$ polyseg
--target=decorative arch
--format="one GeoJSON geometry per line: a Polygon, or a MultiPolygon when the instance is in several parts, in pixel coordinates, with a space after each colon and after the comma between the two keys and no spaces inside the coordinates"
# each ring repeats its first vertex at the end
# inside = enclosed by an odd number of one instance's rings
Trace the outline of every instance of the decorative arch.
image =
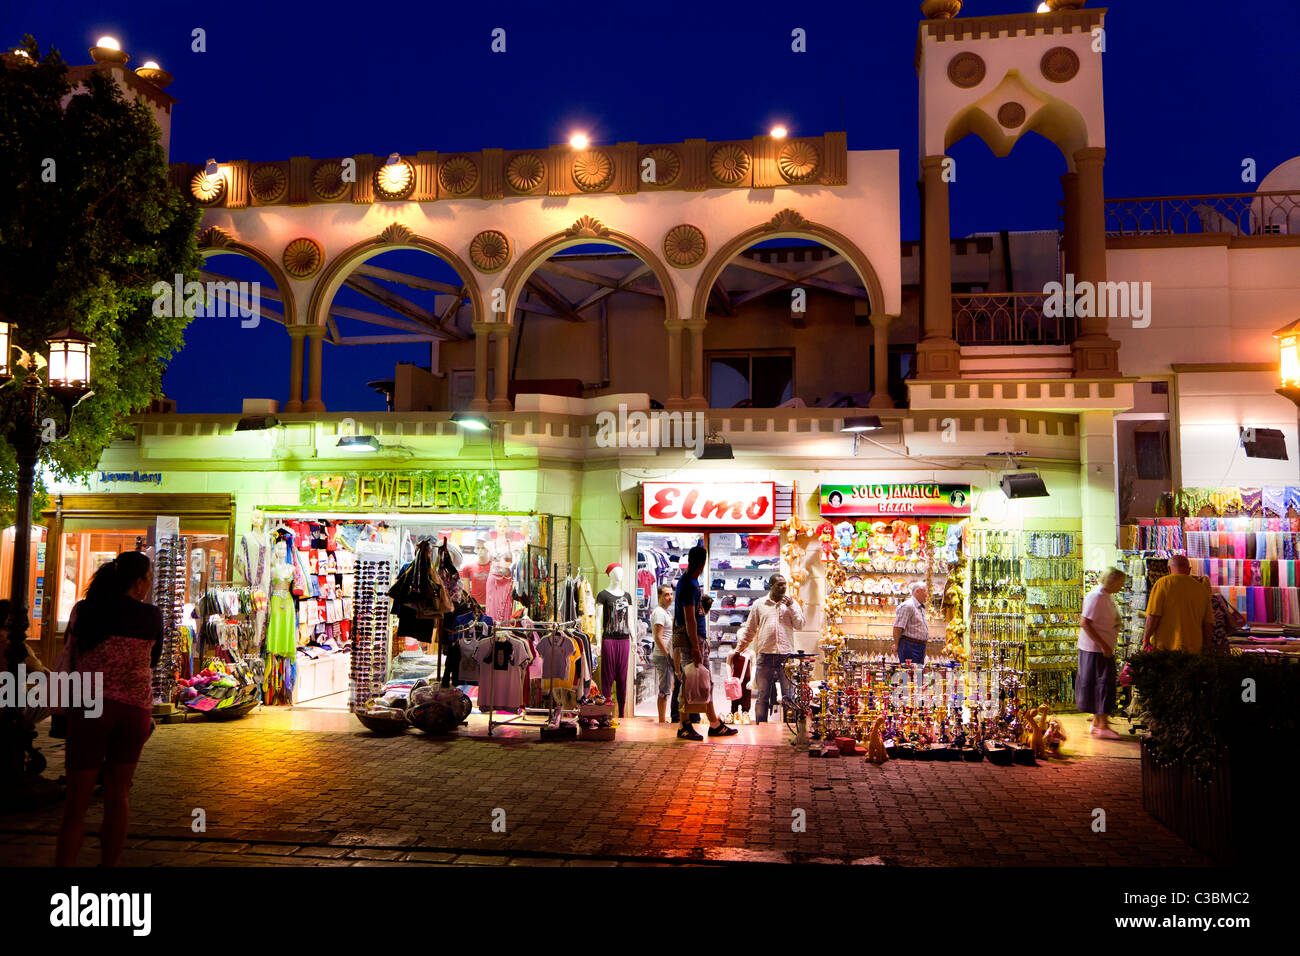
{"type": "Polygon", "coordinates": [[[813,239],[825,245],[844,257],[854,266],[866,289],[871,307],[875,311],[882,311],[886,308],[883,286],[876,271],[869,260],[856,244],[841,233],[825,225],[808,220],[794,210],[784,209],[769,220],[736,236],[720,247],[708,262],[697,283],[692,304],[691,317],[698,320],[706,315],[709,294],[725,267],[742,251],[758,242],[781,238],[813,239]]]}
{"type": "Polygon", "coordinates": [[[611,229],[592,217],[584,215],[566,230],[547,236],[525,251],[517,260],[505,279],[504,286],[506,293],[506,322],[512,323],[520,294],[528,277],[554,253],[571,246],[595,243],[604,243],[618,246],[636,255],[652,270],[664,293],[666,323],[676,323],[679,318],[678,299],[671,272],[658,255],[642,242],[629,234],[611,229]]]}
{"type": "Polygon", "coordinates": [[[386,228],[380,235],[358,242],[333,258],[314,285],[307,313],[310,325],[325,327],[328,308],[335,295],[354,267],[383,252],[401,249],[412,249],[426,252],[441,258],[450,265],[462,281],[473,306],[475,321],[482,321],[486,314],[475,273],[464,260],[449,248],[438,241],[417,235],[398,223],[386,228]]]}
{"type": "Polygon", "coordinates": [[[1075,152],[1090,145],[1087,123],[1081,112],[1071,104],[1027,82],[1018,70],[1011,70],[994,90],[955,113],[945,129],[944,152],[970,134],[984,141],[996,157],[1005,158],[1027,132],[1035,132],[1052,142],[1064,156],[1068,167],[1073,171],[1075,152]]]}
{"type": "Polygon", "coordinates": [[[290,281],[281,264],[257,248],[234,238],[224,231],[216,227],[209,227],[201,232],[198,238],[199,250],[205,261],[212,256],[227,254],[237,254],[255,261],[263,267],[273,279],[283,304],[286,327],[297,323],[296,301],[290,281]]]}

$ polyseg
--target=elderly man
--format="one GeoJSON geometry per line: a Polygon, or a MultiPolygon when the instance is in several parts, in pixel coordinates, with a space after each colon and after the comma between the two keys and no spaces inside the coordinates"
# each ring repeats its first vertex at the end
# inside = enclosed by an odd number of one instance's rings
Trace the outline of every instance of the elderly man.
{"type": "Polygon", "coordinates": [[[783,575],[777,574],[770,579],[768,595],[755,602],[742,629],[736,653],[743,654],[752,643],[757,656],[757,723],[766,722],[775,700],[775,684],[781,684],[783,700],[792,698],[792,691],[784,671],[785,659],[795,651],[793,640],[794,631],[804,627],[805,619],[801,609],[787,594],[787,583],[783,575]]]}
{"type": "Polygon", "coordinates": [[[1203,648],[1213,646],[1214,620],[1209,591],[1200,581],[1191,576],[1189,560],[1184,556],[1175,554],[1169,560],[1170,574],[1158,580],[1152,588],[1147,603],[1143,647],[1164,650],[1181,650],[1190,653],[1201,653],[1203,648]]]}
{"type": "Polygon", "coordinates": [[[910,596],[898,607],[893,628],[893,637],[897,646],[898,657],[900,664],[909,663],[924,664],[925,654],[929,631],[925,614],[925,606],[928,596],[925,582],[917,580],[910,587],[910,596]]]}

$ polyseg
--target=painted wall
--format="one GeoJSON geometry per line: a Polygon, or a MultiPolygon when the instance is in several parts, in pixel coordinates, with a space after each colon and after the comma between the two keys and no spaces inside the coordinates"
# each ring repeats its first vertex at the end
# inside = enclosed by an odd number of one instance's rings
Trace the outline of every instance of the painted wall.
{"type": "Polygon", "coordinates": [[[1180,431],[1182,487],[1253,487],[1300,483],[1300,446],[1297,442],[1297,409],[1290,401],[1275,394],[1276,372],[1211,372],[1198,374],[1181,373],[1176,378],[1178,417],[1180,431]],[[1289,460],[1247,458],[1240,444],[1239,428],[1249,426],[1281,429],[1284,434],[1289,460]]]}

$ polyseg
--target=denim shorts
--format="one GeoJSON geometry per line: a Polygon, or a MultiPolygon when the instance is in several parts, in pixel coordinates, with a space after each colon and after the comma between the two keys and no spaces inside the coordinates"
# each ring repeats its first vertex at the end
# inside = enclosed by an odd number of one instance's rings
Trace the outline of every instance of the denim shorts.
{"type": "Polygon", "coordinates": [[[671,697],[674,683],[673,661],[669,658],[655,656],[652,660],[657,676],[657,693],[659,697],[671,697]]]}

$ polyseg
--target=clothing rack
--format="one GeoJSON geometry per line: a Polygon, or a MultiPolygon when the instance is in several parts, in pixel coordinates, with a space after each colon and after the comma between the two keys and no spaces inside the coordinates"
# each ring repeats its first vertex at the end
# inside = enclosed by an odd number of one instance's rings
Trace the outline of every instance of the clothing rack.
{"type": "MultiPolygon", "coordinates": [[[[541,728],[560,725],[567,715],[576,718],[579,713],[575,710],[564,709],[552,689],[552,705],[548,708],[523,708],[515,716],[502,720],[496,718],[496,708],[491,708],[488,712],[488,735],[492,736],[494,729],[509,725],[541,728]],[[530,719],[545,715],[545,720],[530,719]]],[[[544,633],[548,635],[567,629],[577,629],[577,621],[540,622],[529,625],[510,625],[494,626],[493,638],[502,633],[508,634],[512,633],[525,634],[544,633]]]]}

